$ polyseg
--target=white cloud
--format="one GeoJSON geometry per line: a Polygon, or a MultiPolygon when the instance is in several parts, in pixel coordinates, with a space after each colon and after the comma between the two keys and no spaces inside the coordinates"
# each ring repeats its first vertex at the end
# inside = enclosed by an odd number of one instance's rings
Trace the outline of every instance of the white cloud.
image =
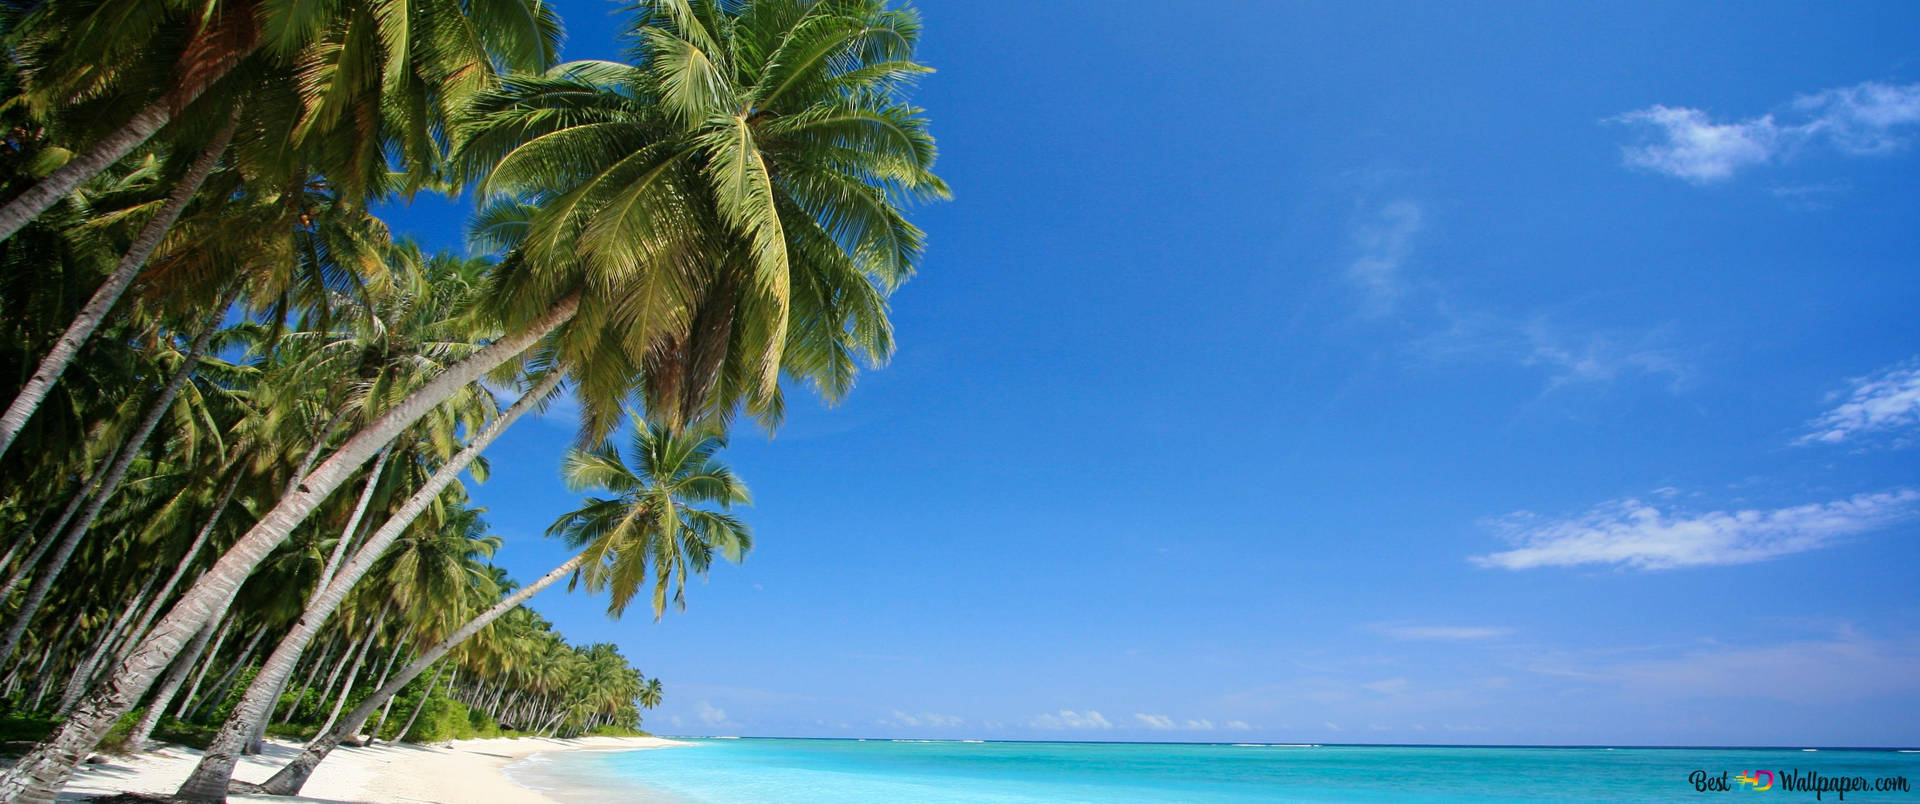
{"type": "Polygon", "coordinates": [[[1513,633],[1512,628],[1483,626],[1391,626],[1378,628],[1381,634],[1393,639],[1407,641],[1478,641],[1502,638],[1513,633]]]}
{"type": "Polygon", "coordinates": [[[1225,729],[1241,731],[1251,730],[1253,727],[1245,721],[1239,720],[1230,720],[1225,725],[1225,729]]]}
{"type": "Polygon", "coordinates": [[[1811,121],[1800,127],[1807,136],[1821,136],[1846,153],[1869,155],[1885,154],[1902,148],[1909,141],[1899,132],[1903,127],[1920,124],[1920,84],[1897,86],[1868,82],[1852,87],[1831,89],[1796,99],[1792,108],[1811,117],[1811,121]]]}
{"type": "Polygon", "coordinates": [[[886,726],[915,727],[955,727],[964,725],[964,719],[957,716],[927,712],[916,715],[897,709],[893,709],[890,718],[877,719],[875,724],[886,726]]]}
{"type": "Polygon", "coordinates": [[[1063,709],[1055,713],[1042,714],[1029,719],[1028,724],[1032,728],[1051,729],[1111,729],[1114,725],[1097,711],[1089,710],[1083,713],[1063,709]]]}
{"type": "Polygon", "coordinates": [[[1153,715],[1137,713],[1133,716],[1143,727],[1159,730],[1170,730],[1177,727],[1172,719],[1163,715],[1153,715]]]}
{"type": "Polygon", "coordinates": [[[1802,148],[1825,146],[1849,155],[1883,155],[1902,149],[1909,141],[1909,129],[1920,122],[1920,84],[1897,86],[1869,82],[1850,87],[1836,88],[1798,97],[1782,113],[1786,123],[1769,114],[1733,122],[1715,123],[1706,112],[1692,108],[1657,105],[1619,115],[1611,120],[1653,130],[1654,141],[1622,148],[1627,164],[1701,184],[1724,180],[1742,169],[1779,160],[1802,148]]]}
{"type": "Polygon", "coordinates": [[[1600,330],[1568,325],[1543,315],[1516,318],[1440,303],[1435,310],[1446,326],[1427,332],[1412,343],[1413,354],[1425,361],[1443,365],[1463,361],[1510,361],[1542,373],[1548,391],[1584,387],[1588,388],[1632,380],[1664,380],[1668,390],[1678,393],[1690,386],[1695,372],[1683,351],[1674,347],[1667,326],[1638,331],[1600,330]]]}
{"type": "Polygon", "coordinates": [[[1543,319],[1535,319],[1524,328],[1527,350],[1521,361],[1523,365],[1545,369],[1549,374],[1549,388],[1578,384],[1609,382],[1628,374],[1652,376],[1665,374],[1676,390],[1685,385],[1692,373],[1688,364],[1672,350],[1658,346],[1655,334],[1625,340],[1602,333],[1583,333],[1576,336],[1550,325],[1543,319]]]}
{"type": "Polygon", "coordinates": [[[1699,514],[1669,512],[1633,498],[1607,503],[1575,518],[1548,520],[1521,511],[1494,524],[1520,547],[1471,559],[1482,566],[1519,570],[1539,567],[1609,564],[1648,570],[1749,563],[1825,547],[1840,538],[1881,528],[1913,514],[1920,491],[1902,489],[1889,492],[1857,495],[1848,499],[1768,510],[1717,511],[1699,514]]]}
{"type": "Polygon", "coordinates": [[[728,721],[726,712],[722,709],[715,707],[708,701],[702,700],[699,704],[699,710],[695,715],[705,724],[711,726],[726,725],[728,721]]]}
{"type": "MultiPolygon", "coordinates": [[[[1911,429],[1920,424],[1920,360],[1910,360],[1872,375],[1853,379],[1851,390],[1839,404],[1809,423],[1810,432],[1799,439],[1799,443],[1838,443],[1868,434],[1911,429]]],[[[1904,445],[1908,440],[1904,436],[1896,441],[1896,445],[1904,445]]]]}
{"type": "Polygon", "coordinates": [[[1770,161],[1779,149],[1780,132],[1771,115],[1736,123],[1716,124],[1701,110],[1657,105],[1617,116],[1616,121],[1651,126],[1660,130],[1665,139],[1644,145],[1623,148],[1627,164],[1701,183],[1729,178],[1739,168],[1770,161]]]}
{"type": "Polygon", "coordinates": [[[1383,312],[1391,307],[1402,291],[1403,283],[1400,273],[1402,264],[1410,254],[1412,238],[1422,228],[1424,215],[1420,206],[1408,200],[1399,200],[1383,206],[1370,219],[1356,227],[1354,235],[1359,254],[1348,268],[1348,276],[1368,294],[1376,312],[1383,312]]]}
{"type": "Polygon", "coordinates": [[[1213,730],[1215,726],[1210,719],[1189,719],[1177,722],[1168,716],[1137,713],[1133,717],[1143,727],[1155,730],[1178,730],[1201,731],[1213,730]]]}

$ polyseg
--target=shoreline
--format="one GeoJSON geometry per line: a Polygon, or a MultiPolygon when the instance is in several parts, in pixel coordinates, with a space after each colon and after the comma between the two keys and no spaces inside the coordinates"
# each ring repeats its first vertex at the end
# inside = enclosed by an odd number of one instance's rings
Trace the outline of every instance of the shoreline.
{"type": "MultiPolygon", "coordinates": [[[[228,801],[261,804],[308,802],[312,804],[463,804],[480,800],[500,804],[558,804],[551,797],[515,781],[504,768],[538,754],[578,751],[642,750],[686,744],[658,737],[587,737],[571,739],[521,737],[460,740],[435,745],[381,744],[368,748],[340,747],[321,765],[298,797],[231,795],[228,801]]],[[[84,764],[61,792],[60,802],[78,801],[125,792],[169,796],[197,764],[201,751],[177,745],[169,745],[135,756],[103,755],[104,764],[84,764]]],[[[241,758],[234,778],[252,782],[262,781],[302,750],[299,743],[271,740],[260,756],[241,758]]]]}

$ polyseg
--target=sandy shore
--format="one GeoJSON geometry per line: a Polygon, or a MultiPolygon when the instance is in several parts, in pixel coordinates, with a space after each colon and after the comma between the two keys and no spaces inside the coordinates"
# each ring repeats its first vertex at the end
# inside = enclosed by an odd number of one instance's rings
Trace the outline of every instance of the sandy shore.
{"type": "MultiPolygon", "coordinates": [[[[436,746],[380,745],[370,748],[341,747],[322,764],[299,797],[231,796],[229,801],[268,804],[306,802],[388,804],[431,802],[438,804],[554,804],[550,798],[511,782],[501,768],[533,754],[554,751],[640,749],[677,745],[674,741],[657,738],[594,737],[569,740],[533,738],[467,740],[436,746]]],[[[176,745],[135,757],[107,757],[107,764],[85,766],[62,792],[61,801],[75,801],[122,792],[169,795],[196,765],[200,752],[176,745]]],[[[262,781],[300,751],[300,745],[275,741],[262,756],[244,758],[235,778],[255,782],[262,781]]]]}

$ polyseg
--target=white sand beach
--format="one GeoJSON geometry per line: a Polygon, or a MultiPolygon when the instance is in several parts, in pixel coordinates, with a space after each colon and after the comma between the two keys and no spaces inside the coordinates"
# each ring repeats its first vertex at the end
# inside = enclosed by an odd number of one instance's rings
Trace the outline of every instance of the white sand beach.
{"type": "MultiPolygon", "coordinates": [[[[340,747],[320,766],[299,797],[231,796],[229,801],[268,804],[295,802],[389,804],[468,804],[479,801],[494,804],[554,804],[551,799],[511,781],[502,768],[536,753],[577,750],[633,750],[678,745],[675,741],[649,737],[592,737],[576,739],[514,738],[464,740],[433,746],[383,744],[368,748],[340,747]]],[[[172,746],[133,757],[105,755],[106,764],[85,764],[62,794],[60,801],[76,801],[123,792],[163,795],[172,793],[197,763],[199,752],[188,747],[172,746]]],[[[258,783],[299,752],[299,744],[275,741],[262,756],[243,758],[234,778],[258,783]]]]}

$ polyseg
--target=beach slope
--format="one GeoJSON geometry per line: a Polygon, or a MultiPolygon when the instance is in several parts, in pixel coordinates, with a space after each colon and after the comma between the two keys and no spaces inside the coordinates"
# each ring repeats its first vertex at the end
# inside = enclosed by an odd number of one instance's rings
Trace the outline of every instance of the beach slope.
{"type": "MultiPolygon", "coordinates": [[[[387,804],[428,802],[455,804],[484,801],[494,804],[555,804],[549,798],[512,782],[502,771],[505,766],[536,753],[577,750],[635,750],[677,745],[674,741],[658,738],[591,737],[575,739],[515,738],[465,740],[433,746],[406,744],[337,749],[318,769],[299,797],[231,796],[229,801],[256,804],[286,804],[300,802],[387,804]]],[[[123,792],[170,795],[198,762],[199,751],[178,746],[170,746],[134,757],[104,756],[105,764],[86,764],[63,791],[60,801],[76,801],[123,792]]],[[[234,778],[257,782],[265,779],[299,752],[299,744],[271,741],[263,755],[243,758],[234,778]]]]}

